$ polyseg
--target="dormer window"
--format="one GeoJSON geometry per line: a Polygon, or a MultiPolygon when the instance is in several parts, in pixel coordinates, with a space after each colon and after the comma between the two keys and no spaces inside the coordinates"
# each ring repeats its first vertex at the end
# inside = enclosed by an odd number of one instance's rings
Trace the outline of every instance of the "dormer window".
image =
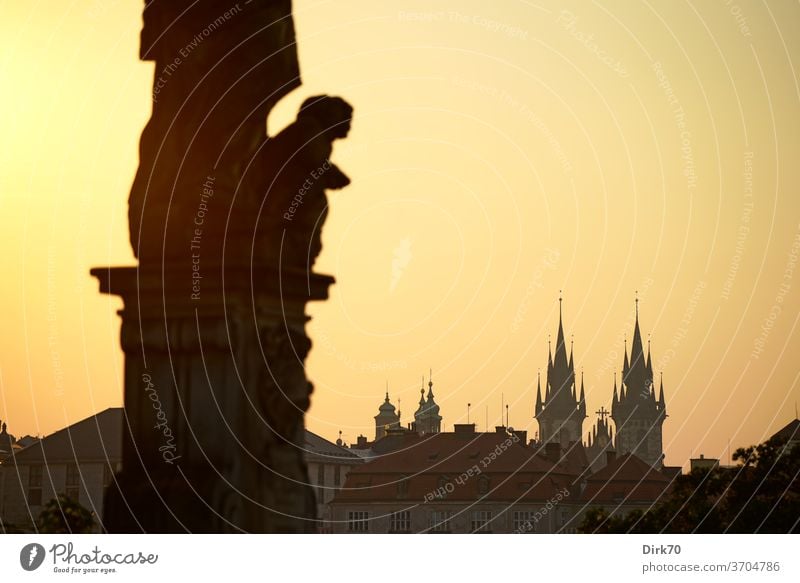
{"type": "Polygon", "coordinates": [[[488,477],[484,476],[480,476],[478,480],[478,493],[483,495],[488,493],[490,486],[490,481],[488,477]]]}

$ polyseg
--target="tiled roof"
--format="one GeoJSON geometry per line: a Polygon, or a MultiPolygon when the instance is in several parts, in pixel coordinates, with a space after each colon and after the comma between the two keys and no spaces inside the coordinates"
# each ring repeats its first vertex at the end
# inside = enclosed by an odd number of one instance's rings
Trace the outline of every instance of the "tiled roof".
{"type": "Polygon", "coordinates": [[[586,481],[586,486],[580,499],[588,503],[632,503],[645,501],[651,502],[657,499],[669,489],[671,481],[668,477],[634,455],[629,453],[619,457],[597,472],[589,476],[586,481]]]}
{"type": "Polygon", "coordinates": [[[310,431],[305,430],[305,456],[308,461],[329,462],[342,462],[349,459],[355,462],[360,462],[361,458],[345,448],[335,444],[310,431]]]}
{"type": "Polygon", "coordinates": [[[456,501],[546,501],[564,488],[570,488],[577,477],[566,465],[554,464],[520,442],[513,442],[507,434],[487,433],[466,434],[439,433],[431,435],[407,434],[398,441],[396,449],[378,456],[367,463],[350,471],[344,486],[337,494],[333,502],[394,502],[407,499],[410,505],[441,500],[456,501]]]}
{"type": "Polygon", "coordinates": [[[15,453],[13,457],[17,464],[42,463],[73,463],[77,461],[110,461],[115,463],[121,460],[123,415],[123,408],[110,408],[53,433],[15,453]]]}

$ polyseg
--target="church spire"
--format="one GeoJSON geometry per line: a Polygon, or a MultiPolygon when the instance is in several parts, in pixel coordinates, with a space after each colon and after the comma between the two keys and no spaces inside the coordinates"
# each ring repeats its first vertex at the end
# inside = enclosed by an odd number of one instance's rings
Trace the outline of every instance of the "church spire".
{"type": "Polygon", "coordinates": [[[613,395],[613,403],[616,403],[618,400],[618,395],[616,377],[616,372],[614,372],[614,376],[613,395]]]}
{"type": "Polygon", "coordinates": [[[645,365],[644,358],[644,354],[638,317],[639,313],[638,306],[639,303],[638,292],[635,301],[635,326],[633,335],[630,362],[630,367],[636,370],[638,370],[645,365]]]}
{"type": "Polygon", "coordinates": [[[541,384],[540,381],[540,372],[537,372],[537,392],[535,408],[535,414],[537,415],[541,412],[542,408],[541,384]]]}
{"type": "Polygon", "coordinates": [[[568,366],[568,361],[566,351],[565,340],[563,326],[563,321],[562,306],[563,298],[559,295],[559,323],[556,344],[556,351],[553,363],[553,367],[568,366]]]}
{"type": "Polygon", "coordinates": [[[623,349],[624,355],[624,360],[621,383],[625,383],[625,378],[630,368],[627,347],[627,334],[624,334],[624,351],[623,349]]]}
{"type": "Polygon", "coordinates": [[[586,418],[586,407],[584,385],[584,374],[582,369],[581,371],[581,383],[579,405],[579,409],[582,416],[586,418]]]}
{"type": "Polygon", "coordinates": [[[568,365],[570,372],[574,373],[574,363],[573,359],[574,349],[574,334],[572,334],[571,337],[570,351],[568,365]]]}

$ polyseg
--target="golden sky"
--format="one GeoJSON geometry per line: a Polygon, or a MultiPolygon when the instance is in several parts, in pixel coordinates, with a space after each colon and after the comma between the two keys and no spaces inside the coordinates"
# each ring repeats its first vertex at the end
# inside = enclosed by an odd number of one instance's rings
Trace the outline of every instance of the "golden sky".
{"type": "MultiPolygon", "coordinates": [[[[417,404],[421,376],[431,367],[446,429],[465,421],[467,401],[480,428],[500,421],[501,397],[510,405],[511,426],[536,432],[533,411],[537,370],[546,366],[547,336],[556,332],[559,289],[563,289],[565,326],[575,339],[575,364],[584,370],[589,411],[610,406],[613,372],[622,366],[622,337],[632,331],[634,290],[639,290],[642,332],[652,334],[653,365],[664,377],[668,414],[663,433],[668,464],[682,465],[691,456],[726,457],[728,439],[735,446],[758,442],[793,418],[798,389],[800,290],[800,6],[795,2],[718,1],[564,2],[538,0],[409,2],[295,0],[295,15],[304,85],[279,104],[268,123],[273,132],[288,123],[305,97],[324,92],[343,96],[356,107],[352,133],[334,149],[334,160],[354,181],[333,196],[317,270],[337,277],[328,302],[311,305],[308,331],[315,344],[306,364],[315,389],[307,427],[329,438],[374,435],[373,421],[387,381],[407,423],[417,404]]],[[[137,163],[138,136],[149,115],[153,65],[137,61],[141,3],[137,0],[44,0],[37,2],[3,2],[0,23],[0,299],[0,415],[14,435],[45,434],[122,401],[118,299],[99,295],[90,267],[133,264],[127,233],[127,196],[137,163]]]]}

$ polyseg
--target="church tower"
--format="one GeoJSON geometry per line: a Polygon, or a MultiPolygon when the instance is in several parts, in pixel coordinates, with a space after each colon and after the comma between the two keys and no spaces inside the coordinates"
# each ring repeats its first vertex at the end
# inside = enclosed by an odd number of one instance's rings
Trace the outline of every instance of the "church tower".
{"type": "Polygon", "coordinates": [[[400,424],[400,417],[396,410],[395,406],[391,404],[387,387],[385,401],[379,407],[379,413],[374,417],[376,430],[375,441],[379,440],[386,435],[388,429],[399,428],[400,424]]]}
{"type": "Polygon", "coordinates": [[[555,357],[549,347],[545,395],[543,400],[540,379],[537,383],[537,395],[535,409],[535,418],[539,425],[539,435],[541,443],[557,442],[565,445],[571,442],[580,442],[582,434],[582,425],[586,415],[586,408],[583,382],[581,382],[580,395],[577,396],[572,348],[568,358],[565,343],[561,307],[562,299],[559,297],[559,321],[555,357]]]}
{"type": "Polygon", "coordinates": [[[632,453],[646,462],[658,468],[663,465],[662,428],[666,413],[662,379],[658,397],[655,390],[649,341],[647,355],[644,354],[638,318],[638,297],[636,303],[636,317],[631,349],[629,359],[626,345],[624,352],[624,361],[619,396],[615,388],[612,403],[612,416],[616,429],[616,447],[618,454],[632,453]]]}
{"type": "Polygon", "coordinates": [[[441,431],[441,424],[442,418],[439,413],[440,409],[438,404],[434,401],[434,395],[432,389],[432,371],[428,385],[429,389],[426,401],[424,391],[424,376],[423,379],[423,388],[421,388],[421,396],[418,408],[414,415],[415,419],[414,426],[415,430],[419,433],[425,434],[438,433],[441,431]]]}
{"type": "MultiPolygon", "coordinates": [[[[611,425],[607,417],[611,413],[602,407],[596,413],[598,418],[592,430],[588,434],[585,444],[586,453],[590,467],[592,472],[596,472],[607,465],[609,456],[608,454],[615,451],[611,425]]],[[[614,389],[616,393],[616,377],[614,389]]]]}

